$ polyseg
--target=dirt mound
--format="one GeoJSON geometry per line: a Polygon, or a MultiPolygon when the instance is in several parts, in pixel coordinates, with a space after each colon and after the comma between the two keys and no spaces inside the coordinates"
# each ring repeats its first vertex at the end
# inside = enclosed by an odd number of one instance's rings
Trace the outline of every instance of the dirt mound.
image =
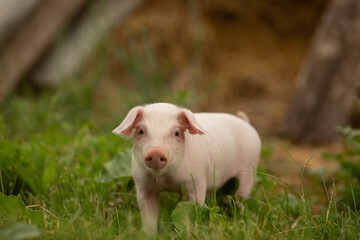
{"type": "MultiPolygon", "coordinates": [[[[328,0],[316,0],[305,3],[300,0],[243,1],[233,0],[222,1],[216,0],[200,0],[196,1],[180,0],[150,0],[139,9],[122,25],[116,28],[111,35],[114,40],[120,42],[125,46],[130,47],[132,39],[142,39],[145,31],[155,54],[162,66],[171,72],[171,83],[174,88],[181,89],[195,87],[201,94],[199,111],[225,111],[235,113],[239,110],[245,111],[249,116],[252,122],[262,134],[274,134],[282,120],[295,89],[296,81],[296,76],[303,61],[320,17],[328,0]]],[[[121,73],[121,64],[115,61],[110,65],[113,76],[121,73]]],[[[122,81],[127,81],[122,77],[122,81]]]]}

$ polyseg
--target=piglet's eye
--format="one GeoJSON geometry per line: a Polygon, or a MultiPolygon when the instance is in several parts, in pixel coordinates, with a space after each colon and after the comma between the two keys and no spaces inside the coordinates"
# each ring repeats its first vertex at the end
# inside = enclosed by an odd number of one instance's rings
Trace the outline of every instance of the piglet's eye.
{"type": "Polygon", "coordinates": [[[141,135],[145,134],[144,133],[144,132],[141,128],[139,131],[140,136],[141,135]]]}
{"type": "Polygon", "coordinates": [[[179,136],[180,134],[177,130],[175,133],[175,136],[179,136]]]}

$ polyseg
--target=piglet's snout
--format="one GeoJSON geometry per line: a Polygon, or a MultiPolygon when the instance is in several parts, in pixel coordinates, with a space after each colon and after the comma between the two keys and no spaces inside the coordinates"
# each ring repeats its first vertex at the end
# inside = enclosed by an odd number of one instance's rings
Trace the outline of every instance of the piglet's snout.
{"type": "Polygon", "coordinates": [[[153,147],[149,152],[145,158],[145,163],[149,168],[156,169],[160,169],[164,168],[167,164],[167,158],[165,154],[163,153],[159,147],[153,147]]]}

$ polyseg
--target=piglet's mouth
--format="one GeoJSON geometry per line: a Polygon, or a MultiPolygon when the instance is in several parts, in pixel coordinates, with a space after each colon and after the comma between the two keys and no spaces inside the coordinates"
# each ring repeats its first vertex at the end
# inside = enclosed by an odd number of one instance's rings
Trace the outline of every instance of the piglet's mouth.
{"type": "Polygon", "coordinates": [[[144,160],[146,166],[152,169],[156,169],[159,170],[164,168],[167,164],[167,157],[161,149],[160,147],[156,146],[157,147],[152,147],[149,152],[146,156],[144,160]]]}

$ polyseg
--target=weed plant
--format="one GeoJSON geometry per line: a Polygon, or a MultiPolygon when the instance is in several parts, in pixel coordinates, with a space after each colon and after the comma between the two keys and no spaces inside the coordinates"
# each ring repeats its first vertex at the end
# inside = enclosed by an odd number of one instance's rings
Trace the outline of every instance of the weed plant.
{"type": "Polygon", "coordinates": [[[360,129],[354,129],[348,126],[349,127],[339,128],[339,131],[341,131],[344,137],[343,140],[345,147],[344,151],[340,153],[333,154],[325,153],[324,156],[330,158],[334,159],[340,164],[341,168],[339,172],[339,180],[342,184],[339,190],[340,194],[339,199],[342,207],[351,207],[353,211],[359,214],[360,206],[360,129]]]}

